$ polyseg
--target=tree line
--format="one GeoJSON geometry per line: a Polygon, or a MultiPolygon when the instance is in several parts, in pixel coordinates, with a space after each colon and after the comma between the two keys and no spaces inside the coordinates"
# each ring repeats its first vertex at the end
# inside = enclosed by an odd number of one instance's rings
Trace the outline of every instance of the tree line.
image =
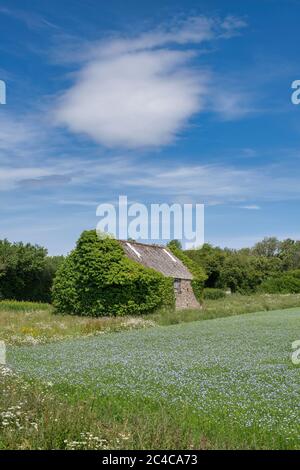
{"type": "Polygon", "coordinates": [[[281,241],[274,237],[268,237],[257,243],[251,248],[233,249],[214,247],[209,244],[205,244],[200,248],[186,251],[186,254],[196,263],[203,267],[207,276],[204,287],[211,288],[226,289],[243,294],[248,294],[257,291],[262,291],[272,293],[300,293],[300,241],[289,239],[281,241]]]}
{"type": "Polygon", "coordinates": [[[45,248],[36,245],[19,243],[12,243],[5,239],[0,241],[0,299],[6,299],[30,301],[45,302],[51,302],[51,290],[55,274],[57,270],[64,258],[63,256],[48,256],[45,248]]]}
{"type": "MultiPolygon", "coordinates": [[[[300,241],[289,239],[281,241],[274,237],[270,237],[258,242],[251,248],[244,248],[239,250],[216,247],[206,243],[199,249],[188,250],[183,253],[187,256],[206,273],[205,288],[211,288],[226,289],[243,294],[247,294],[258,291],[263,291],[273,293],[300,293],[300,241]]],[[[0,241],[0,299],[26,300],[30,301],[51,302],[51,294],[53,282],[57,270],[65,258],[61,256],[48,256],[47,250],[41,246],[21,243],[12,243],[5,239],[0,241]]],[[[180,249],[180,243],[172,240],[173,247],[180,249]]]]}

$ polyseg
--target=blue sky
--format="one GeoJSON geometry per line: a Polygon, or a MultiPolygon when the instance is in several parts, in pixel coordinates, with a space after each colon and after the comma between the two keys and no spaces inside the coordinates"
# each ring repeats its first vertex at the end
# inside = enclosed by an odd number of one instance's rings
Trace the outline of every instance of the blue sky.
{"type": "Polygon", "coordinates": [[[7,84],[7,105],[0,105],[0,198],[1,238],[26,241],[46,246],[51,254],[65,253],[72,249],[81,231],[97,225],[96,208],[99,203],[116,201],[119,195],[126,194],[130,201],[145,203],[205,203],[205,240],[214,244],[233,247],[249,246],[265,236],[299,238],[300,107],[291,103],[291,83],[300,77],[299,54],[299,30],[300,2],[296,0],[224,1],[100,1],[14,0],[0,3],[0,78],[7,84]]]}

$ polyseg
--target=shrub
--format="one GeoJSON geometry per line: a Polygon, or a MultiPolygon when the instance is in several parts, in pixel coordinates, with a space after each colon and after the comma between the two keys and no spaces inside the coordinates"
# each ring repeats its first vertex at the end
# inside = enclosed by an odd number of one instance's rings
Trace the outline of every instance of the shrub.
{"type": "Polygon", "coordinates": [[[226,296],[226,294],[222,289],[212,288],[205,288],[204,291],[204,299],[216,300],[227,297],[226,296]]]}
{"type": "Polygon", "coordinates": [[[273,294],[279,293],[284,294],[294,293],[295,294],[300,293],[300,270],[296,270],[294,271],[288,271],[280,275],[272,277],[264,281],[261,286],[261,290],[268,293],[273,294]]]}
{"type": "Polygon", "coordinates": [[[122,247],[119,242],[111,238],[98,239],[96,231],[84,231],[77,243],[75,250],[69,255],[57,273],[54,283],[53,292],[53,303],[58,312],[92,316],[139,314],[147,313],[166,306],[173,307],[175,302],[173,288],[173,281],[151,269],[146,268],[126,257],[122,247]]]}

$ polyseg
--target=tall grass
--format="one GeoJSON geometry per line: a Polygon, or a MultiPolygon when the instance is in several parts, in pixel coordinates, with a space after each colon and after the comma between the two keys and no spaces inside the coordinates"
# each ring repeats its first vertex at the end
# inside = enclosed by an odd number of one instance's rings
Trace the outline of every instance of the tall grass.
{"type": "Polygon", "coordinates": [[[43,304],[27,302],[3,301],[0,304],[0,340],[4,340],[9,345],[18,345],[29,344],[33,345],[66,339],[68,338],[101,334],[105,332],[114,332],[133,329],[149,327],[155,325],[149,318],[126,316],[128,317],[104,317],[96,318],[54,314],[52,305],[47,304],[43,304]]]}
{"type": "Polygon", "coordinates": [[[0,301],[0,339],[15,345],[44,343],[74,337],[92,335],[118,331],[152,327],[158,325],[169,325],[216,318],[247,313],[288,308],[300,306],[300,294],[277,295],[273,294],[255,294],[248,296],[234,294],[218,300],[206,300],[202,309],[172,311],[166,310],[151,314],[140,316],[112,317],[102,317],[96,318],[54,314],[52,306],[48,304],[28,302],[6,301],[0,301]]]}
{"type": "Polygon", "coordinates": [[[10,300],[2,300],[4,301],[0,301],[0,312],[23,312],[21,313],[28,312],[36,312],[40,311],[47,312],[52,311],[52,307],[48,304],[47,303],[31,302],[20,301],[10,300]]]}
{"type": "Polygon", "coordinates": [[[226,296],[226,298],[215,300],[205,300],[202,310],[192,310],[186,309],[173,312],[167,311],[160,312],[151,317],[158,325],[169,325],[194,321],[198,321],[224,317],[262,311],[276,310],[296,307],[300,306],[300,294],[289,294],[285,295],[277,294],[257,294],[247,295],[234,294],[226,296]]]}
{"type": "Polygon", "coordinates": [[[108,447],[117,447],[122,440],[122,427],[112,426],[106,429],[101,420],[97,418],[92,410],[92,406],[80,401],[72,404],[67,402],[66,397],[53,393],[50,384],[44,385],[26,381],[14,374],[9,370],[0,367],[0,449],[71,449],[104,449],[108,447]]]}

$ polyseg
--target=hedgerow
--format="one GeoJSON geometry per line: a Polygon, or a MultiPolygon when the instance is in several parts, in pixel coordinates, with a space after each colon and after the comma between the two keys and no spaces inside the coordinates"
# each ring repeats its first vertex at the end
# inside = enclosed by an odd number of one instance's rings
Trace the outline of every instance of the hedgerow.
{"type": "Polygon", "coordinates": [[[216,288],[204,288],[204,299],[215,300],[216,300],[227,297],[226,296],[226,292],[224,290],[216,288]]]}
{"type": "Polygon", "coordinates": [[[137,314],[144,314],[165,306],[173,307],[175,303],[172,280],[151,269],[146,268],[126,257],[122,247],[117,240],[110,238],[100,239],[94,230],[83,232],[77,243],[76,247],[67,258],[57,273],[54,283],[52,296],[54,306],[58,312],[81,315],[94,316],[137,314]]]}

